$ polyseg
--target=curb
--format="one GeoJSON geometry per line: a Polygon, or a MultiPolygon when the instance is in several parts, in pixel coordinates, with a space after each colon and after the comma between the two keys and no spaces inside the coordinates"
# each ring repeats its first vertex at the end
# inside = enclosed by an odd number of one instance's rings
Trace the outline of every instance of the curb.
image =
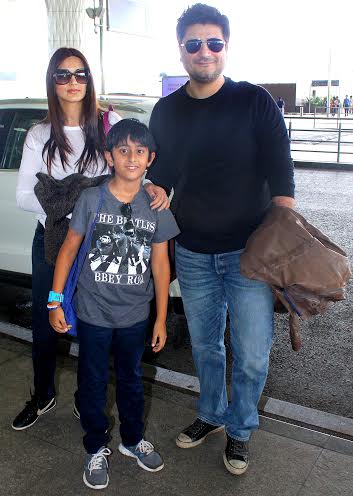
{"type": "MultiPolygon", "coordinates": [[[[268,397],[263,395],[259,403],[259,412],[266,424],[271,426],[271,420],[281,422],[286,425],[305,429],[322,433],[328,437],[341,438],[337,441],[344,441],[353,442],[353,419],[344,417],[276,399],[268,397]]],[[[143,378],[148,381],[195,396],[200,393],[199,382],[197,377],[173,371],[159,367],[143,363],[143,378]]],[[[32,342],[32,332],[28,329],[12,324],[5,322],[0,322],[1,327],[0,333],[19,339],[26,342],[32,342]]],[[[79,347],[78,342],[72,341],[69,344],[68,354],[74,357],[78,357],[79,347]]]]}
{"type": "Polygon", "coordinates": [[[329,171],[329,170],[336,171],[353,171],[353,164],[348,163],[326,162],[315,162],[297,161],[293,161],[295,170],[296,169],[322,170],[329,171]]]}
{"type": "MultiPolygon", "coordinates": [[[[295,404],[272,398],[262,395],[258,408],[260,413],[265,417],[270,418],[327,434],[353,441],[353,419],[348,418],[295,404]]],[[[200,391],[198,378],[196,377],[147,364],[143,364],[143,378],[177,390],[194,395],[198,395],[200,391]]]]}

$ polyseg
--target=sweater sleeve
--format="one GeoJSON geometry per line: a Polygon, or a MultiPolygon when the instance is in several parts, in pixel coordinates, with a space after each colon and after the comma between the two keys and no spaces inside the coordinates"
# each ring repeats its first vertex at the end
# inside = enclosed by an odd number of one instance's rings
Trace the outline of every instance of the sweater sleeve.
{"type": "Polygon", "coordinates": [[[167,147],[168,145],[166,141],[167,137],[163,138],[163,124],[166,125],[163,121],[161,107],[163,102],[161,99],[155,106],[152,112],[149,126],[157,146],[156,157],[147,173],[146,178],[156,184],[163,187],[169,192],[173,186],[173,180],[170,162],[167,157],[167,147]]]}
{"type": "Polygon", "coordinates": [[[277,196],[285,196],[294,198],[294,174],[293,163],[290,153],[290,144],[285,123],[282,115],[276,103],[268,92],[263,87],[257,87],[255,122],[256,134],[259,153],[258,158],[269,185],[272,197],[277,196]]]}
{"type": "Polygon", "coordinates": [[[39,214],[45,214],[45,213],[34,192],[34,187],[38,181],[36,174],[41,171],[42,160],[42,149],[38,144],[33,134],[32,130],[29,130],[24,145],[21,163],[19,171],[16,192],[16,198],[17,206],[21,209],[39,214]]]}

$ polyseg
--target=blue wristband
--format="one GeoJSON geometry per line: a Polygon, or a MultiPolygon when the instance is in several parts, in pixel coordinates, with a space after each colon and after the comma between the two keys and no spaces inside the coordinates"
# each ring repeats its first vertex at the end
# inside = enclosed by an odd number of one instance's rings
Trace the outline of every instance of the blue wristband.
{"type": "Polygon", "coordinates": [[[58,293],[50,290],[48,298],[48,303],[55,301],[56,302],[60,302],[60,303],[64,301],[64,294],[62,293],[58,293]]]}

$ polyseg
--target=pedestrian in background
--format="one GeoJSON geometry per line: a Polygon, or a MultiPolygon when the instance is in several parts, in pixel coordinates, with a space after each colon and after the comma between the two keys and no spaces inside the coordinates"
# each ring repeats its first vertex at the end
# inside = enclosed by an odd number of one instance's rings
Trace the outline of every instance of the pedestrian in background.
{"type": "Polygon", "coordinates": [[[339,96],[336,96],[334,102],[335,114],[338,114],[339,117],[340,114],[340,101],[338,97],[339,96]]]}
{"type": "Polygon", "coordinates": [[[349,110],[351,105],[351,101],[348,97],[348,95],[346,95],[343,101],[344,115],[347,116],[349,115],[349,110]]]}
{"type": "Polygon", "coordinates": [[[284,115],[285,109],[285,102],[282,97],[279,97],[277,101],[277,105],[281,111],[282,115],[284,115]]]}

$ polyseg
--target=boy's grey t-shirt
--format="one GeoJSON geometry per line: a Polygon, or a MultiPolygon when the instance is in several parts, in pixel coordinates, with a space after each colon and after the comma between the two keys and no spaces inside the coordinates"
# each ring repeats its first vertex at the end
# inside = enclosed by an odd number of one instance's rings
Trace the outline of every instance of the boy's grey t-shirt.
{"type": "MultiPolygon", "coordinates": [[[[150,208],[150,199],[142,187],[131,203],[132,213],[131,219],[124,217],[121,212],[122,203],[111,194],[107,182],[102,185],[104,196],[102,206],[93,234],[90,246],[78,283],[74,301],[78,317],[85,322],[104,327],[128,327],[148,318],[150,303],[154,293],[150,264],[152,243],[159,243],[175,237],[180,231],[170,210],[157,211],[150,208]]],[[[69,227],[80,234],[85,234],[89,231],[96,214],[99,202],[100,186],[83,191],[75,207],[69,227]]]]}

